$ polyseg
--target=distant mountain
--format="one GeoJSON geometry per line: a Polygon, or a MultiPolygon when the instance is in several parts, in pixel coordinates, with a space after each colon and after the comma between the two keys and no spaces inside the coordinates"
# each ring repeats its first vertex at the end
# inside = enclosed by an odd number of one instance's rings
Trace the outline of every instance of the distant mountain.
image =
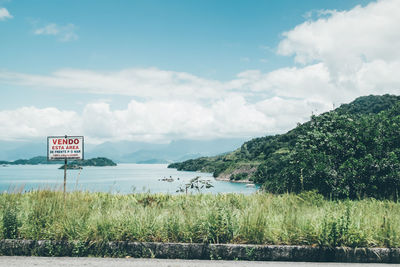
{"type": "MultiPolygon", "coordinates": [[[[127,141],[111,142],[107,142],[97,145],[85,144],[85,158],[105,157],[110,158],[119,163],[168,163],[186,160],[203,156],[212,156],[232,151],[243,143],[247,139],[241,138],[228,138],[226,139],[202,140],[177,140],[167,144],[159,144],[140,142],[127,141]]],[[[0,141],[0,160],[8,161],[12,161],[23,158],[31,158],[40,155],[45,155],[47,152],[47,146],[46,141],[26,142],[0,141]]]]}
{"type": "Polygon", "coordinates": [[[232,138],[230,139],[198,140],[177,140],[167,144],[156,144],[124,141],[118,142],[107,142],[85,151],[85,157],[92,157],[103,156],[114,159],[116,162],[125,163],[141,163],[145,162],[164,163],[168,163],[185,160],[202,156],[211,156],[216,155],[234,150],[238,146],[246,140],[243,138],[232,138]]]}
{"type": "MultiPolygon", "coordinates": [[[[136,152],[140,150],[156,150],[167,146],[167,144],[155,144],[142,142],[128,141],[119,141],[117,142],[105,142],[101,144],[89,146],[85,145],[85,157],[90,158],[96,157],[103,156],[114,159],[118,162],[130,162],[135,163],[127,159],[127,155],[136,152]]],[[[147,160],[147,158],[141,160],[147,160]]]]}
{"type": "Polygon", "coordinates": [[[139,161],[135,163],[142,164],[165,164],[170,163],[165,160],[159,159],[148,159],[150,160],[139,161]]]}
{"type": "Polygon", "coordinates": [[[25,159],[34,157],[38,155],[45,155],[47,152],[47,147],[46,140],[42,141],[35,141],[31,142],[23,141],[0,141],[0,160],[11,161],[24,158],[25,159]]]}

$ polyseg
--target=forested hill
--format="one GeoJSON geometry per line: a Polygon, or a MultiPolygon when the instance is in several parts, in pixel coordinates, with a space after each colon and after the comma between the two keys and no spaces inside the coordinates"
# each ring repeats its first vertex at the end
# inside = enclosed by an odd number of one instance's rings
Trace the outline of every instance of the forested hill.
{"type": "Polygon", "coordinates": [[[400,101],[400,96],[386,94],[381,96],[372,95],[360,97],[356,99],[352,102],[348,104],[344,104],[335,110],[341,114],[349,113],[352,114],[376,114],[382,111],[387,110],[393,107],[396,103],[400,101]]]}
{"type": "Polygon", "coordinates": [[[233,152],[223,155],[214,157],[205,157],[172,164],[168,167],[184,170],[213,172],[215,177],[222,176],[238,179],[246,178],[262,184],[264,189],[273,193],[294,192],[300,192],[304,190],[315,190],[328,197],[337,198],[359,198],[368,197],[397,199],[400,189],[400,97],[392,95],[375,96],[372,95],[358,98],[349,104],[342,105],[333,111],[316,116],[312,116],[310,121],[300,125],[285,134],[256,138],[245,143],[238,149],[233,152]]]}

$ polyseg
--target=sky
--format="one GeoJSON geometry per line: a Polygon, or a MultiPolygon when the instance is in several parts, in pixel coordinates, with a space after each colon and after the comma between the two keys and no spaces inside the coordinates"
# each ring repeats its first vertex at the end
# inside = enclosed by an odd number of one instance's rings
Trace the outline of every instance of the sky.
{"type": "Polygon", "coordinates": [[[179,139],[247,138],[284,132],[309,119],[312,114],[319,114],[364,95],[375,94],[400,94],[400,0],[340,0],[330,1],[308,0],[250,0],[127,1],[95,0],[80,1],[52,0],[0,0],[0,141],[40,140],[49,135],[84,135],[86,142],[97,144],[107,141],[133,141],[164,143],[179,139]]]}

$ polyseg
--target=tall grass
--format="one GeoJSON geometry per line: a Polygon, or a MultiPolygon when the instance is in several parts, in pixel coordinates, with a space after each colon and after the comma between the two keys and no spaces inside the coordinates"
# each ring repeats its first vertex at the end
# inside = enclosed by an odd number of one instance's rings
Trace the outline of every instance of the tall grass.
{"type": "Polygon", "coordinates": [[[104,193],[74,192],[67,193],[65,201],[62,192],[42,190],[25,193],[0,194],[0,238],[46,239],[57,240],[101,241],[116,240],[174,242],[237,243],[301,245],[324,246],[375,247],[400,247],[400,203],[370,199],[355,201],[329,201],[314,193],[273,195],[263,193],[250,195],[234,194],[220,194],[216,195],[206,194],[180,195],[151,194],[147,193],[123,195],[104,193]]]}

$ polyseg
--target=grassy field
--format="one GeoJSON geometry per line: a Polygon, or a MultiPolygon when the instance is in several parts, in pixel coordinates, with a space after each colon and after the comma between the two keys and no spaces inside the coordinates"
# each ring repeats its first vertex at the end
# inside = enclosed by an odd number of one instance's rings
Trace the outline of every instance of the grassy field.
{"type": "Polygon", "coordinates": [[[59,240],[101,241],[115,240],[177,242],[274,244],[325,246],[373,247],[400,247],[400,203],[369,199],[357,201],[329,201],[314,193],[274,195],[261,193],[252,195],[230,194],[213,195],[209,194],[177,195],[153,194],[139,194],[121,195],[104,193],[72,192],[67,194],[65,203],[62,192],[41,190],[22,194],[0,194],[0,238],[44,239],[59,240]]]}

